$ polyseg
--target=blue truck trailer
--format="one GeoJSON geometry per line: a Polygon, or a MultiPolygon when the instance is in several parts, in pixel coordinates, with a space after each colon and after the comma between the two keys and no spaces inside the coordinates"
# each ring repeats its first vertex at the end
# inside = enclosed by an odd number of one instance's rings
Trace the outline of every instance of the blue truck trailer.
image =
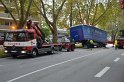
{"type": "Polygon", "coordinates": [[[107,39],[107,32],[98,28],[94,27],[95,26],[82,25],[78,25],[76,26],[72,26],[70,29],[70,36],[74,41],[75,42],[81,42],[83,46],[84,45],[88,45],[87,42],[89,40],[93,40],[94,42],[94,46],[101,47],[105,47],[107,39]]]}

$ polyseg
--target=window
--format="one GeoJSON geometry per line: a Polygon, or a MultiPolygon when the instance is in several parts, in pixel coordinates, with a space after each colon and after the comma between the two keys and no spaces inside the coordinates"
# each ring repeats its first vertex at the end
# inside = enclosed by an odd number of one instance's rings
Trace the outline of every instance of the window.
{"type": "Polygon", "coordinates": [[[0,40],[4,40],[4,33],[0,33],[0,40]]]}
{"type": "Polygon", "coordinates": [[[8,41],[21,41],[19,42],[23,41],[26,41],[26,33],[23,33],[15,32],[13,33],[7,33],[6,36],[5,40],[8,41]]]}
{"type": "Polygon", "coordinates": [[[34,34],[32,33],[28,33],[28,40],[33,40],[34,38],[34,34]]]}
{"type": "Polygon", "coordinates": [[[5,21],[5,25],[9,25],[9,22],[5,21]]]}

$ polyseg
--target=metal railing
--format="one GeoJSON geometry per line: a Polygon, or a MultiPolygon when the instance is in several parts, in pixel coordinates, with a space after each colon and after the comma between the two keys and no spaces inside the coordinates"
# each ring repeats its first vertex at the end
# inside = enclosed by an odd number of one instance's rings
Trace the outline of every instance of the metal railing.
{"type": "Polygon", "coordinates": [[[5,25],[0,25],[0,29],[9,29],[10,27],[11,26],[5,25]]]}

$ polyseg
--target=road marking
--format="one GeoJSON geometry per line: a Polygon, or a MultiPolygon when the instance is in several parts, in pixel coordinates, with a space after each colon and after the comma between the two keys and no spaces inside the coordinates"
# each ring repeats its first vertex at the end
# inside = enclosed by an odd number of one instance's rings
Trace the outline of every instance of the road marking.
{"type": "Polygon", "coordinates": [[[113,61],[116,62],[117,62],[121,59],[119,58],[117,58],[113,61]]]}
{"type": "Polygon", "coordinates": [[[124,52],[123,54],[120,55],[123,56],[124,56],[124,52]]]}
{"type": "Polygon", "coordinates": [[[51,68],[56,66],[61,65],[65,63],[73,61],[79,59],[89,56],[93,55],[94,54],[101,53],[101,51],[93,53],[83,56],[82,56],[72,59],[65,61],[52,65],[48,66],[49,67],[42,68],[38,70],[28,73],[24,75],[18,77],[10,80],[8,81],[5,82],[12,82],[19,79],[27,76],[41,71],[51,68]]]}
{"type": "Polygon", "coordinates": [[[103,76],[110,68],[111,67],[105,67],[105,68],[95,75],[95,77],[99,77],[98,78],[103,76]]]}

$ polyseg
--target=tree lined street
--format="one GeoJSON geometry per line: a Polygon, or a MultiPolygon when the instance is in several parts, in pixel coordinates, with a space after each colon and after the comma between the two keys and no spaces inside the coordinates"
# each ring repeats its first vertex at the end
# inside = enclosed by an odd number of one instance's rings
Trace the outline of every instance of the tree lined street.
{"type": "Polygon", "coordinates": [[[60,52],[57,54],[51,55],[47,55],[35,58],[29,58],[21,57],[17,59],[8,58],[0,59],[0,76],[1,82],[122,82],[124,81],[123,76],[124,70],[123,72],[124,67],[123,63],[124,61],[124,57],[123,59],[124,53],[124,51],[120,49],[118,50],[114,50],[113,48],[107,49],[102,48],[100,49],[96,48],[98,49],[89,50],[85,49],[76,49],[75,52],[60,52]]]}
{"type": "Polygon", "coordinates": [[[114,0],[7,0],[0,0],[1,5],[0,10],[2,15],[6,16],[8,17],[0,17],[0,30],[1,34],[0,39],[2,47],[0,50],[0,57],[4,57],[7,58],[0,58],[0,82],[124,82],[124,50],[120,48],[124,48],[124,5],[124,0],[120,1],[114,0]],[[79,45],[80,48],[74,49],[75,45],[79,45]],[[117,40],[116,45],[117,49],[114,49],[115,44],[113,43],[117,40]],[[105,48],[106,44],[112,46],[108,48],[105,48]],[[3,29],[4,26],[8,26],[8,29],[3,29]],[[6,57],[7,55],[8,53],[11,57],[6,57]],[[65,52],[60,50],[65,49],[65,52]],[[40,54],[44,52],[46,54],[40,54]],[[59,43],[59,38],[61,39],[59,43]],[[28,55],[29,57],[25,57],[28,55]]]}
{"type": "MultiPolygon", "coordinates": [[[[34,18],[38,20],[36,21],[39,21],[39,25],[42,29],[44,28],[48,28],[52,34],[53,36],[53,41],[56,42],[57,38],[57,29],[60,28],[65,28],[69,29],[70,27],[75,25],[82,24],[90,25],[99,27],[99,28],[107,31],[114,41],[114,37],[116,36],[118,30],[123,29],[123,24],[124,26],[123,19],[123,11],[121,8],[121,3],[115,0],[104,0],[106,1],[98,0],[77,0],[79,1],[71,0],[15,0],[9,1],[12,3],[8,5],[8,4],[6,1],[2,0],[0,0],[1,3],[5,9],[6,13],[10,15],[14,22],[13,24],[16,28],[20,29],[24,28],[26,21],[27,20],[31,19],[34,20],[34,18]],[[13,9],[10,8],[12,7],[13,9]]],[[[47,32],[46,30],[45,32],[47,32]]]]}

